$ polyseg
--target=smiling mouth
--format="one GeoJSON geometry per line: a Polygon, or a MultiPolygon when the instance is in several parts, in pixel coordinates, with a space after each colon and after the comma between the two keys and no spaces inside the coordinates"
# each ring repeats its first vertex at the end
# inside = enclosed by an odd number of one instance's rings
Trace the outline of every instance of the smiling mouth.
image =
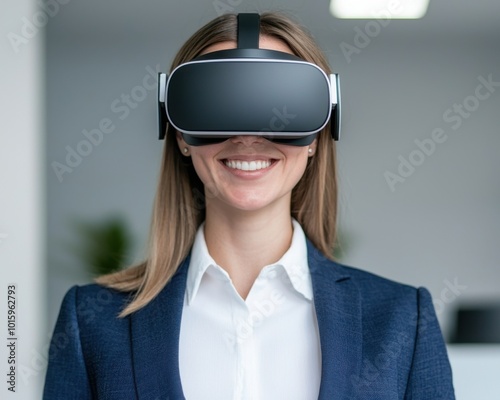
{"type": "Polygon", "coordinates": [[[268,168],[277,160],[272,159],[264,160],[253,160],[249,161],[245,160],[232,160],[226,159],[221,161],[228,167],[232,169],[240,170],[245,171],[255,171],[268,168]]]}

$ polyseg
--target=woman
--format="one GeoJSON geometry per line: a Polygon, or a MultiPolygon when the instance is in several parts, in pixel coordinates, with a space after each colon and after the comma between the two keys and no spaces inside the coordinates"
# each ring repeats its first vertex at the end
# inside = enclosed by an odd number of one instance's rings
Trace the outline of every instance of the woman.
{"type": "MultiPolygon", "coordinates": [[[[160,180],[153,211],[149,257],[143,263],[97,279],[95,284],[72,287],[65,295],[50,347],[44,399],[336,399],[454,399],[454,395],[446,350],[428,291],[400,284],[333,262],[332,251],[335,240],[337,194],[335,148],[327,125],[308,146],[290,146],[255,135],[237,135],[217,143],[192,147],[170,124],[167,129],[160,180]]],[[[320,67],[327,74],[331,73],[327,61],[310,36],[298,25],[280,14],[262,13],[259,47],[293,54],[320,67]]],[[[203,27],[186,42],[173,62],[172,69],[203,54],[236,47],[236,15],[223,15],[203,27]]]]}

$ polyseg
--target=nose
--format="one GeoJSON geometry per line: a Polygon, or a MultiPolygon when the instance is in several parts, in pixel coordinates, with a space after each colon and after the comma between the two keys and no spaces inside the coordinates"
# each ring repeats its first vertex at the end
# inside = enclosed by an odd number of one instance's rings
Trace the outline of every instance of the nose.
{"type": "Polygon", "coordinates": [[[246,146],[250,146],[255,143],[261,143],[265,140],[262,136],[252,135],[236,135],[238,136],[234,136],[230,139],[234,144],[240,143],[244,144],[246,146]]]}

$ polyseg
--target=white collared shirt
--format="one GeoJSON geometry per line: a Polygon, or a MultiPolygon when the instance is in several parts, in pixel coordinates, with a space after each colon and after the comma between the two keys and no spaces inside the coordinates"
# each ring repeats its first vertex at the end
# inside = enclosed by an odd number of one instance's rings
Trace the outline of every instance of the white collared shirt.
{"type": "Polygon", "coordinates": [[[310,400],[318,398],[321,372],[321,357],[319,337],[313,299],[312,283],[308,266],[305,234],[297,221],[292,218],[293,234],[291,246],[278,262],[265,266],[261,271],[245,300],[238,294],[227,272],[216,264],[208,252],[203,231],[204,223],[198,229],[192,250],[187,279],[187,284],[181,323],[179,349],[180,377],[186,400],[310,400]]]}

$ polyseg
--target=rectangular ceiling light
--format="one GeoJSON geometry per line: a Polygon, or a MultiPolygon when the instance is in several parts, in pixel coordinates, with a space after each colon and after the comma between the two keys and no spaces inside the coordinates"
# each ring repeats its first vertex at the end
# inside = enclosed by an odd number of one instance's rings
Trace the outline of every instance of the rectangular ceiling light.
{"type": "Polygon", "coordinates": [[[427,11],[429,0],[331,0],[330,11],[334,17],[344,19],[375,19],[381,17],[395,19],[418,19],[423,17],[427,11]]]}

